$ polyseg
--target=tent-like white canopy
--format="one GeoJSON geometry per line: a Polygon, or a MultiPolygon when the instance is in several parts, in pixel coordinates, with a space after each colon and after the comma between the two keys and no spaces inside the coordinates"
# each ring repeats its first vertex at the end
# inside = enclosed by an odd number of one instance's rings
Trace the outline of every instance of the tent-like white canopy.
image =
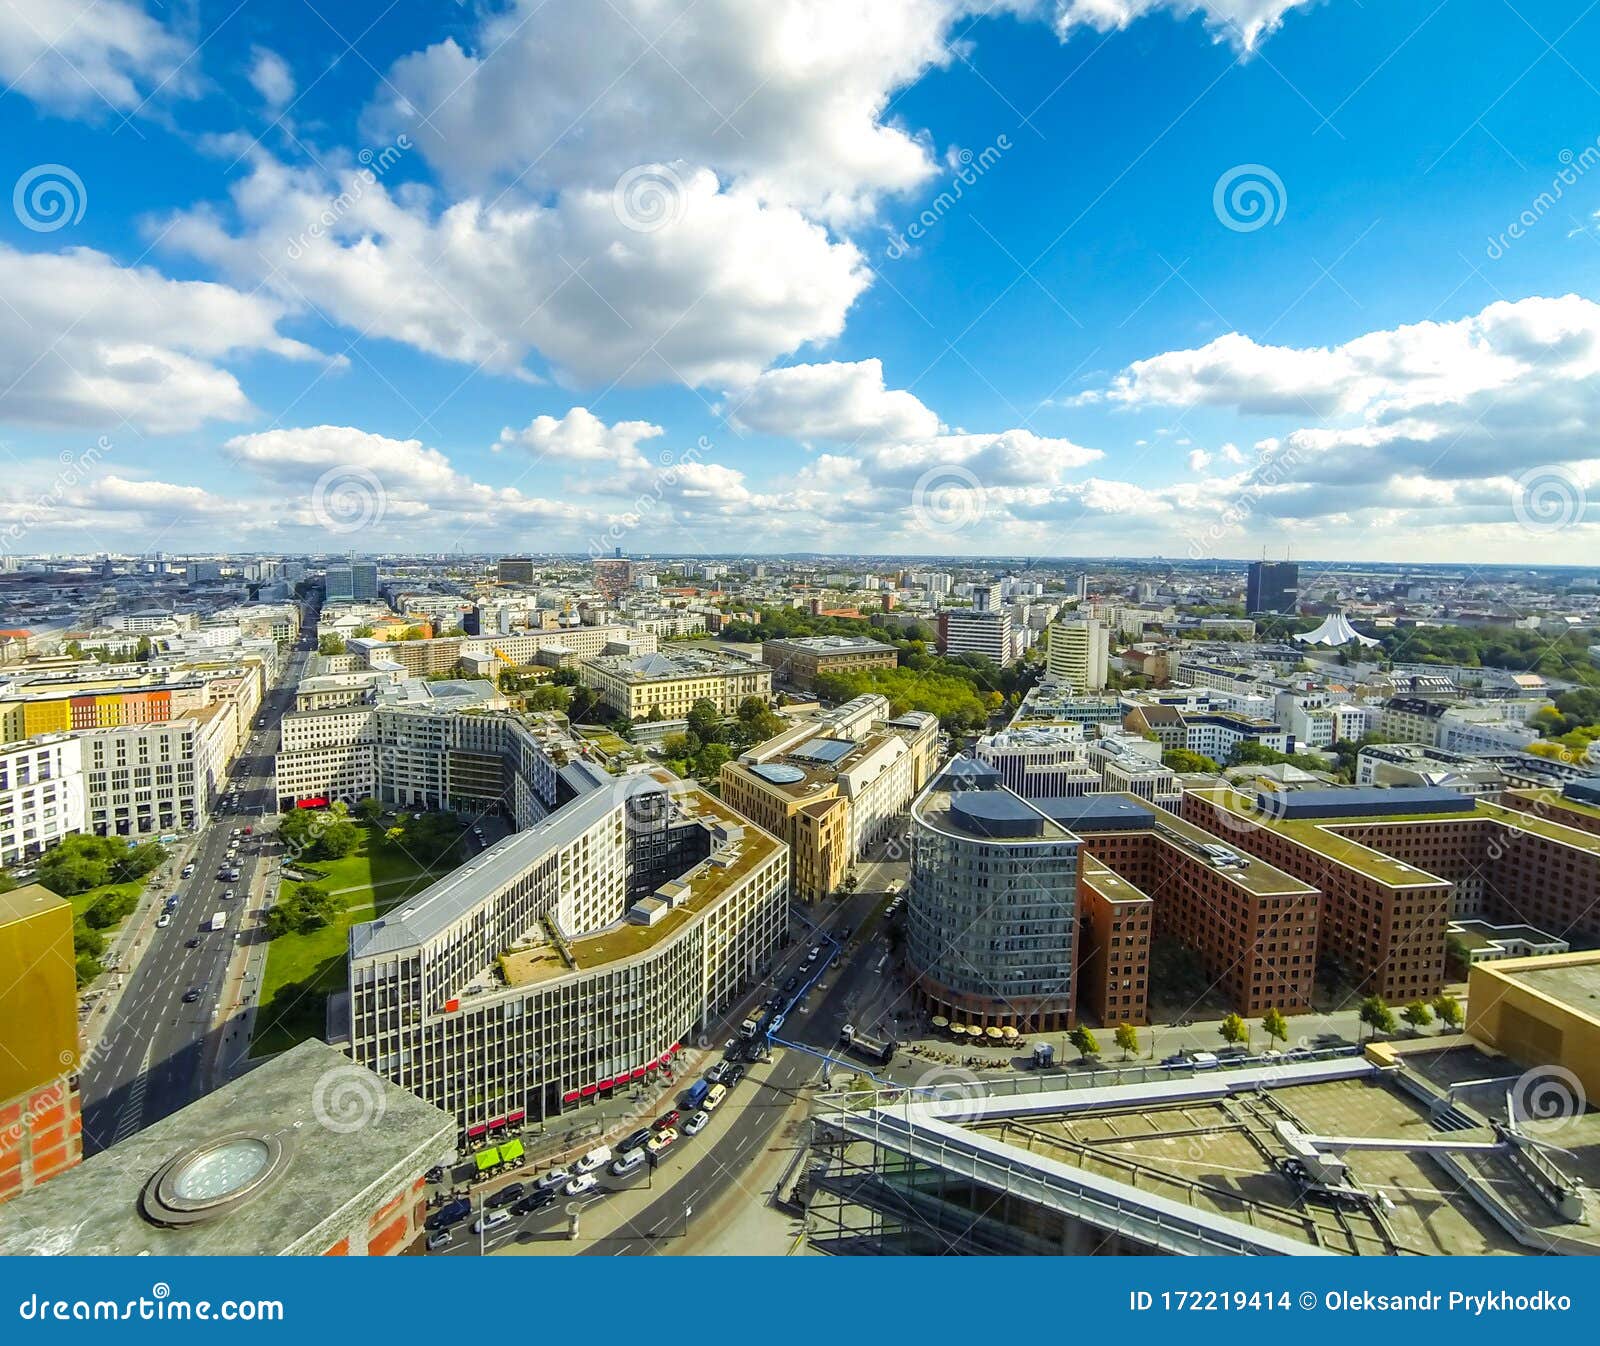
{"type": "Polygon", "coordinates": [[[1330,615],[1314,630],[1294,637],[1297,641],[1311,645],[1340,646],[1354,641],[1366,646],[1375,646],[1379,644],[1378,640],[1362,636],[1351,625],[1343,611],[1330,615]]]}

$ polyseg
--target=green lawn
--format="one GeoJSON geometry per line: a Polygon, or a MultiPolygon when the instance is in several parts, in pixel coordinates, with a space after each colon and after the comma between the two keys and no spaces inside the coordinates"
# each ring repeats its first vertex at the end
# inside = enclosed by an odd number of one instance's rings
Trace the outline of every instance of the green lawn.
{"type": "Polygon", "coordinates": [[[320,876],[317,881],[336,895],[344,910],[325,928],[305,934],[284,934],[270,944],[253,1042],[253,1054],[264,1055],[281,1051],[324,1032],[327,994],[344,987],[348,928],[383,914],[402,899],[426,887],[446,870],[426,871],[399,848],[383,841],[383,824],[363,828],[363,840],[354,853],[339,860],[300,864],[297,869],[320,876]]]}

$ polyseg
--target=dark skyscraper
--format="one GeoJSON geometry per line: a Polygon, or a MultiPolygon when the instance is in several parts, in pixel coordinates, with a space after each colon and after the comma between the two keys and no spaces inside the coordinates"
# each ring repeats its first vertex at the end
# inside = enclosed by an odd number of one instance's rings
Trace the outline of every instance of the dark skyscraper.
{"type": "Polygon", "coordinates": [[[1247,613],[1293,613],[1297,610],[1298,568],[1294,562],[1250,562],[1247,584],[1247,613]]]}

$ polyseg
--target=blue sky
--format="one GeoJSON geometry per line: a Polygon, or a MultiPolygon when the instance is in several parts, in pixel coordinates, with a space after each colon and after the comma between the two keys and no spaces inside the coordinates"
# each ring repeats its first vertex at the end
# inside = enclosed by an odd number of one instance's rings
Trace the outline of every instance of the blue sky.
{"type": "Polygon", "coordinates": [[[830,0],[512,0],[491,5],[148,5],[133,0],[0,0],[0,110],[14,210],[0,213],[0,416],[15,551],[209,548],[784,550],[1232,557],[1289,549],[1300,557],[1581,562],[1599,540],[1600,307],[1592,301],[1600,244],[1600,15],[1574,0],[1514,7],[1503,0],[1008,0],[885,0],[868,8],[830,0]]]}

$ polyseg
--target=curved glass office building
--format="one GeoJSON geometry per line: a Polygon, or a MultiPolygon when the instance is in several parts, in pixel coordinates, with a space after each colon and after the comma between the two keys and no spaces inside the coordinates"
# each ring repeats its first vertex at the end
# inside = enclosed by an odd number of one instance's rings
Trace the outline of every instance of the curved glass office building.
{"type": "Polygon", "coordinates": [[[963,756],[948,766],[912,805],[912,873],[907,902],[907,953],[919,994],[931,1012],[974,1027],[1013,1026],[1023,1031],[1059,1030],[1072,1026],[1074,999],[1074,953],[1079,837],[1000,784],[997,772],[963,756]]]}

